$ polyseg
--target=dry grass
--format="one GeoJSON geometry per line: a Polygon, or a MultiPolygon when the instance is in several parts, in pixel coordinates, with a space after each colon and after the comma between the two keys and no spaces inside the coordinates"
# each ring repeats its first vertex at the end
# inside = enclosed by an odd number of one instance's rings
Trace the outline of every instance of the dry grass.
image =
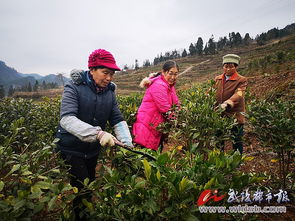
{"type": "Polygon", "coordinates": [[[54,89],[42,90],[35,92],[15,92],[13,95],[14,98],[23,98],[32,99],[36,100],[41,99],[41,98],[47,96],[45,97],[53,98],[57,96],[62,95],[63,89],[63,87],[61,87],[54,89]]]}

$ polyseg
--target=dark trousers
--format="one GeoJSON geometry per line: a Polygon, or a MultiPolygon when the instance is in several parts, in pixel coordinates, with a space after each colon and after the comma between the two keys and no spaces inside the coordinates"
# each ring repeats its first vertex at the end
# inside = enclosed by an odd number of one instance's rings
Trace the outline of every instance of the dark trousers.
{"type": "Polygon", "coordinates": [[[164,148],[164,143],[167,143],[168,142],[168,138],[169,134],[162,134],[161,136],[159,149],[160,149],[161,154],[164,148]]]}
{"type": "MultiPolygon", "coordinates": [[[[242,155],[243,151],[243,142],[244,128],[243,124],[237,124],[239,125],[235,125],[231,130],[231,132],[233,136],[233,148],[236,152],[237,149],[242,155]]],[[[220,144],[219,148],[222,150],[224,150],[224,142],[223,140],[220,144]]],[[[217,136],[220,136],[218,133],[217,136]]]]}
{"type": "MultiPolygon", "coordinates": [[[[70,167],[69,172],[71,176],[70,183],[73,187],[77,187],[79,191],[80,192],[83,188],[83,183],[84,179],[88,178],[90,182],[94,181],[95,179],[95,173],[96,173],[95,169],[97,164],[98,156],[93,157],[89,159],[85,159],[85,158],[62,154],[61,156],[65,162],[65,164],[69,166],[70,167]]],[[[86,193],[82,195],[77,197],[73,200],[73,204],[75,215],[75,220],[86,220],[84,217],[84,219],[79,216],[80,212],[84,209],[81,202],[82,198],[86,198],[88,201],[91,200],[91,195],[90,193],[86,193]]]]}
{"type": "Polygon", "coordinates": [[[243,142],[244,128],[242,124],[240,124],[235,126],[234,126],[231,131],[232,131],[233,137],[234,135],[233,142],[233,148],[236,152],[237,149],[242,155],[243,151],[243,142]]]}

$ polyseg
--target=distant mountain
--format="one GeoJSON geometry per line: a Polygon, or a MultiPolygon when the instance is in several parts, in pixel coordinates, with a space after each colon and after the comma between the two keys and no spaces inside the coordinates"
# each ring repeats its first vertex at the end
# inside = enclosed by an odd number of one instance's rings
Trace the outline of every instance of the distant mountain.
{"type": "Polygon", "coordinates": [[[24,86],[29,84],[30,82],[32,86],[33,85],[34,85],[36,81],[36,79],[34,77],[30,76],[26,77],[21,77],[23,78],[13,80],[9,82],[10,83],[6,85],[6,88],[9,84],[9,86],[12,85],[14,87],[24,86]]]}
{"type": "MultiPolygon", "coordinates": [[[[44,81],[47,83],[58,83],[56,84],[61,85],[63,84],[57,75],[51,74],[50,74],[46,76],[42,76],[38,74],[35,73],[27,74],[17,72],[15,69],[8,66],[2,61],[0,61],[0,85],[4,85],[6,89],[7,88],[11,85],[14,87],[22,86],[27,85],[30,81],[31,85],[34,85],[37,79],[40,84],[44,81]]],[[[64,82],[65,82],[69,81],[69,78],[63,77],[64,82]]]]}
{"type": "Polygon", "coordinates": [[[0,84],[2,85],[6,85],[8,82],[23,78],[22,77],[22,75],[16,71],[16,70],[12,68],[7,66],[3,61],[0,61],[0,84]]]}
{"type": "MultiPolygon", "coordinates": [[[[43,81],[46,83],[57,83],[59,86],[63,85],[63,84],[59,78],[58,75],[53,74],[45,75],[47,76],[42,76],[38,74],[22,74],[22,76],[24,76],[26,78],[30,77],[31,79],[33,76],[34,82],[34,84],[37,79],[39,83],[43,83],[43,81]]],[[[64,82],[66,82],[70,80],[69,78],[63,77],[64,82]]]]}
{"type": "Polygon", "coordinates": [[[20,73],[21,76],[25,77],[29,77],[29,76],[33,77],[37,80],[38,80],[44,77],[45,76],[42,76],[38,74],[34,73],[28,74],[24,74],[20,73]]]}

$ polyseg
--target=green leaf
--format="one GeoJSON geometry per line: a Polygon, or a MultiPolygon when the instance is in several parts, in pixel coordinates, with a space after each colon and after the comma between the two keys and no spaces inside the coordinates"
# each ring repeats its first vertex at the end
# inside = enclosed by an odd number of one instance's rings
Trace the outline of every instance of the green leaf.
{"type": "Polygon", "coordinates": [[[151,173],[151,167],[149,163],[145,158],[143,161],[144,168],[144,172],[147,179],[148,181],[150,179],[151,173]]]}
{"type": "Polygon", "coordinates": [[[162,166],[163,165],[168,161],[169,157],[167,152],[162,154],[158,157],[157,161],[158,165],[162,166]]]}
{"type": "Polygon", "coordinates": [[[60,170],[58,169],[52,169],[51,172],[58,173],[60,173],[60,170]]]}
{"type": "Polygon", "coordinates": [[[19,170],[21,165],[20,164],[16,164],[14,165],[13,165],[12,169],[10,171],[5,177],[9,176],[10,175],[16,171],[19,170]]]}
{"type": "Polygon", "coordinates": [[[149,212],[152,216],[155,211],[156,213],[157,207],[157,203],[152,199],[147,200],[144,204],[144,207],[148,208],[147,212],[149,212]]]}
{"type": "Polygon", "coordinates": [[[22,172],[23,177],[24,176],[31,175],[33,173],[31,171],[27,170],[26,170],[22,172]]]}
{"type": "Polygon", "coordinates": [[[0,191],[2,191],[5,185],[3,181],[0,181],[0,191]]]}
{"type": "Polygon", "coordinates": [[[20,200],[16,202],[14,206],[14,210],[17,210],[24,206],[26,203],[26,201],[24,200],[20,200]]]}
{"type": "Polygon", "coordinates": [[[31,188],[31,193],[28,198],[31,199],[37,199],[41,197],[42,193],[43,193],[39,187],[33,186],[31,188]]]}
{"type": "Polygon", "coordinates": [[[252,156],[244,156],[243,155],[242,160],[247,161],[251,161],[255,158],[252,156]]]}
{"type": "Polygon", "coordinates": [[[194,133],[192,139],[197,139],[200,135],[200,133],[198,132],[196,133],[194,133]]]}
{"type": "Polygon", "coordinates": [[[49,200],[51,201],[48,202],[48,209],[49,211],[53,209],[55,201],[56,201],[57,197],[58,196],[53,196],[55,197],[51,197],[53,198],[49,200]]]}
{"type": "Polygon", "coordinates": [[[184,176],[179,184],[179,188],[180,192],[183,192],[185,189],[188,183],[188,179],[185,177],[184,176]]]}
{"type": "Polygon", "coordinates": [[[146,181],[144,180],[142,181],[141,181],[135,184],[134,188],[136,189],[140,188],[144,188],[146,183],[146,181]]]}
{"type": "Polygon", "coordinates": [[[48,177],[40,175],[37,177],[40,179],[47,180],[48,178],[48,177]]]}
{"type": "Polygon", "coordinates": [[[71,214],[69,207],[66,207],[65,211],[64,209],[63,212],[63,216],[67,219],[69,219],[71,214]]]}
{"type": "Polygon", "coordinates": [[[188,221],[199,221],[199,219],[195,216],[191,214],[188,215],[190,216],[187,216],[185,220],[188,221]]]}
{"type": "Polygon", "coordinates": [[[161,176],[160,171],[158,170],[156,174],[156,176],[158,180],[159,182],[161,178],[161,176]]]}
{"type": "Polygon", "coordinates": [[[235,169],[239,164],[240,166],[241,160],[241,156],[239,152],[237,151],[236,150],[233,156],[233,160],[231,165],[232,167],[232,169],[235,169]]]}
{"type": "Polygon", "coordinates": [[[84,183],[85,186],[87,186],[89,182],[89,178],[85,178],[83,183],[84,183]]]}
{"type": "Polygon", "coordinates": [[[32,186],[31,187],[31,192],[33,193],[37,193],[42,192],[40,188],[41,187],[39,187],[36,185],[32,186]]]}
{"type": "Polygon", "coordinates": [[[210,189],[212,185],[213,185],[215,181],[215,177],[213,177],[205,184],[204,189],[207,190],[205,189],[210,189]]]}
{"type": "Polygon", "coordinates": [[[35,186],[40,188],[41,189],[50,189],[51,185],[50,183],[44,181],[40,181],[36,183],[35,186]]]}
{"type": "Polygon", "coordinates": [[[173,210],[174,208],[172,206],[170,207],[165,208],[165,212],[168,214],[170,214],[173,210]]]}
{"type": "Polygon", "coordinates": [[[82,203],[91,211],[95,210],[93,208],[93,204],[92,203],[87,201],[86,199],[82,199],[82,203]]]}
{"type": "Polygon", "coordinates": [[[44,205],[44,203],[37,203],[37,205],[34,205],[33,210],[34,210],[34,214],[38,213],[43,209],[44,205]]]}

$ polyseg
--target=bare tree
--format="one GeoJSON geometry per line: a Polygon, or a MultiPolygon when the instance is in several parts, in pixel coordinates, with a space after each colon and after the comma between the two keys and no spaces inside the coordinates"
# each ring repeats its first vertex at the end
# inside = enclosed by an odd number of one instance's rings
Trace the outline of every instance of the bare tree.
{"type": "Polygon", "coordinates": [[[65,73],[61,72],[56,74],[57,76],[55,77],[59,80],[58,81],[62,82],[63,87],[64,85],[64,77],[65,73]]]}

